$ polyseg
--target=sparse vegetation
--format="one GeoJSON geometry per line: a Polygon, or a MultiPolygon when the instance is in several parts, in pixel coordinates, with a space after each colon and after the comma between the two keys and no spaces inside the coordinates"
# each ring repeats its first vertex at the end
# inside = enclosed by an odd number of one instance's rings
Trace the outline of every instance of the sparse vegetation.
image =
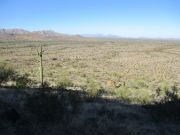
{"type": "Polygon", "coordinates": [[[89,98],[94,99],[96,99],[100,93],[102,89],[99,83],[97,82],[96,82],[95,78],[91,77],[93,78],[88,79],[87,84],[87,86],[85,88],[87,91],[89,98]]]}
{"type": "Polygon", "coordinates": [[[20,41],[0,42],[0,60],[6,62],[0,63],[0,81],[1,87],[9,86],[13,86],[12,88],[8,87],[7,92],[0,92],[0,133],[8,134],[9,133],[17,135],[24,134],[52,134],[81,134],[86,135],[93,134],[114,134],[118,133],[125,134],[147,134],[180,133],[178,124],[179,118],[180,82],[179,77],[180,70],[179,51],[179,41],[164,41],[138,40],[121,40],[99,39],[79,40],[43,41],[20,41]],[[43,56],[44,69],[43,88],[39,90],[39,64],[36,50],[40,44],[45,44],[43,47],[46,55],[43,56]],[[164,130],[162,133],[162,127],[169,127],[164,130]],[[159,127],[157,121],[161,123],[159,127]],[[32,89],[23,89],[28,87],[32,89]]]}
{"type": "Polygon", "coordinates": [[[6,86],[8,82],[9,83],[12,83],[8,85],[11,86],[13,86],[17,88],[24,88],[33,86],[33,83],[35,83],[34,81],[29,78],[28,79],[28,74],[24,74],[22,75],[18,74],[15,70],[10,64],[4,63],[0,63],[0,85],[6,86]]]}
{"type": "Polygon", "coordinates": [[[8,81],[12,80],[14,78],[15,72],[13,68],[9,65],[6,63],[1,62],[0,65],[0,85],[2,85],[2,83],[6,83],[8,81]]]}
{"type": "Polygon", "coordinates": [[[128,86],[123,86],[117,89],[116,90],[116,94],[119,99],[129,103],[134,103],[147,104],[152,102],[153,101],[152,96],[149,90],[147,89],[140,88],[140,89],[129,88],[128,86]]]}
{"type": "Polygon", "coordinates": [[[58,80],[57,83],[56,87],[59,88],[63,88],[66,89],[64,88],[69,87],[73,86],[73,84],[69,78],[68,77],[67,73],[65,72],[60,75],[58,80]]]}
{"type": "MultiPolygon", "coordinates": [[[[43,81],[47,82],[48,86],[63,88],[71,86],[76,86],[84,88],[89,92],[92,97],[97,95],[99,89],[104,89],[106,92],[118,97],[128,98],[130,97],[137,98],[131,95],[138,95],[143,99],[138,103],[148,103],[154,100],[154,99],[159,100],[165,96],[165,91],[176,82],[176,87],[180,87],[179,74],[179,69],[180,65],[178,52],[179,48],[179,41],[163,41],[165,42],[146,40],[115,40],[113,41],[105,39],[92,39],[90,40],[82,39],[80,40],[74,40],[66,41],[68,40],[56,41],[20,41],[0,42],[0,46],[1,60],[12,64],[17,73],[21,75],[29,74],[28,78],[30,78],[34,81],[39,82],[38,57],[36,57],[37,49],[39,45],[44,44],[43,49],[46,50],[43,60],[44,64],[44,77],[43,81]],[[154,98],[153,96],[158,88],[162,89],[159,94],[158,98],[154,98]],[[89,79],[89,76],[94,76],[95,79],[89,79]],[[128,90],[126,91],[126,86],[128,90]]],[[[4,74],[5,80],[7,80],[13,74],[10,67],[4,74]]],[[[23,83],[20,76],[16,86],[20,87],[24,87],[19,83],[23,83]]],[[[135,98],[136,104],[138,102],[135,98]]]]}
{"type": "Polygon", "coordinates": [[[28,87],[29,88],[33,86],[34,83],[35,85],[35,82],[28,77],[28,74],[23,74],[25,75],[17,75],[15,79],[16,84],[14,85],[18,88],[27,88],[28,87]]]}

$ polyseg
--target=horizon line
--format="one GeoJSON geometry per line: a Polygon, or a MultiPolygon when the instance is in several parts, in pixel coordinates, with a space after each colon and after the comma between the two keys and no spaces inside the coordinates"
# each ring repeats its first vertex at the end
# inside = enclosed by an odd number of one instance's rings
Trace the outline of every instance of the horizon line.
{"type": "Polygon", "coordinates": [[[0,30],[4,29],[9,30],[7,29],[11,30],[15,29],[24,30],[30,32],[45,31],[50,31],[55,32],[60,34],[69,35],[73,35],[71,36],[75,35],[73,36],[77,35],[81,36],[85,38],[91,38],[106,39],[124,39],[122,38],[127,39],[148,39],[146,40],[150,39],[149,40],[153,39],[158,40],[158,39],[161,40],[180,40],[180,37],[158,37],[142,36],[136,36],[138,37],[132,36],[124,36],[116,34],[114,34],[108,33],[110,34],[95,33],[91,34],[93,33],[81,33],[83,34],[75,33],[68,33],[57,31],[56,30],[47,28],[48,29],[36,29],[38,30],[30,29],[32,30],[18,27],[14,28],[15,27],[10,27],[8,28],[0,28],[0,30]]]}

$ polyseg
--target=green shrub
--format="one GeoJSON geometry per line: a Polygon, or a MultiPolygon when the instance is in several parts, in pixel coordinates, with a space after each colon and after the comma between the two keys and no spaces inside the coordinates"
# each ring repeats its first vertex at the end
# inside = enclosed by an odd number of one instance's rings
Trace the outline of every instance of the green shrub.
{"type": "Polygon", "coordinates": [[[147,79],[147,78],[140,77],[135,79],[131,82],[131,87],[136,88],[134,89],[148,88],[149,86],[147,79]]]}
{"type": "Polygon", "coordinates": [[[9,65],[5,63],[0,63],[0,85],[3,83],[5,83],[13,79],[16,73],[14,69],[9,65]]]}
{"type": "Polygon", "coordinates": [[[115,90],[115,92],[116,96],[123,100],[128,101],[129,103],[129,98],[130,92],[129,88],[127,86],[123,86],[115,90]]]}
{"type": "Polygon", "coordinates": [[[179,95],[180,89],[178,89],[178,87],[174,85],[170,87],[168,84],[168,87],[163,88],[165,87],[159,88],[156,90],[156,103],[162,103],[171,102],[178,101],[179,99],[179,95]]]}
{"type": "Polygon", "coordinates": [[[165,92],[169,90],[170,88],[169,84],[167,83],[169,82],[163,81],[161,85],[161,89],[165,92]]]}
{"type": "Polygon", "coordinates": [[[57,86],[55,87],[60,88],[64,88],[68,87],[73,86],[73,84],[69,78],[65,75],[61,75],[59,78],[58,83],[57,81],[57,86]]]}
{"type": "Polygon", "coordinates": [[[15,86],[18,88],[22,88],[29,87],[34,83],[31,79],[28,78],[28,74],[21,75],[16,72],[11,65],[9,65],[6,63],[0,63],[0,85],[3,85],[1,84],[6,83],[10,81],[15,82],[15,86]]]}
{"type": "Polygon", "coordinates": [[[138,79],[140,80],[137,80],[137,85],[141,88],[148,88],[148,84],[146,84],[146,81],[142,79],[138,79]]]}
{"type": "Polygon", "coordinates": [[[152,97],[152,93],[147,89],[138,89],[140,90],[136,90],[133,95],[134,96],[130,98],[132,98],[132,102],[137,103],[143,104],[147,104],[152,103],[153,99],[152,97]]]}
{"type": "Polygon", "coordinates": [[[175,83],[174,85],[167,83],[169,82],[163,81],[159,87],[155,90],[154,98],[154,102],[157,103],[164,103],[168,102],[175,101],[179,100],[180,94],[180,90],[175,83]]]}
{"type": "Polygon", "coordinates": [[[86,87],[87,92],[89,97],[92,98],[97,98],[99,94],[100,93],[102,88],[101,87],[99,83],[95,81],[96,80],[92,78],[88,80],[86,87]]]}
{"type": "Polygon", "coordinates": [[[152,96],[149,90],[147,89],[140,89],[130,88],[127,86],[121,86],[121,87],[115,90],[116,96],[122,100],[126,102],[133,103],[137,103],[144,104],[151,103],[152,101],[152,96]]]}

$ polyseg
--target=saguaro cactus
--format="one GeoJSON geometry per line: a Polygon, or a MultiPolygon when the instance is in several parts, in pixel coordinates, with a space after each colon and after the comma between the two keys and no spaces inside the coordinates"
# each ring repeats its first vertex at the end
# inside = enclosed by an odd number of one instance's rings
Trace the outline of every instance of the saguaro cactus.
{"type": "Polygon", "coordinates": [[[42,45],[40,45],[40,49],[38,51],[39,60],[40,66],[39,67],[40,73],[40,77],[41,87],[43,87],[43,64],[42,60],[43,52],[42,45]]]}

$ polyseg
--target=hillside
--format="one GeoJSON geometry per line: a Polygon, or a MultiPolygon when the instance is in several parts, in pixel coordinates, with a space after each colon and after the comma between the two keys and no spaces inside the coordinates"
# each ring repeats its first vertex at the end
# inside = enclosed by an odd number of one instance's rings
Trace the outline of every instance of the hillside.
{"type": "Polygon", "coordinates": [[[175,135],[180,135],[180,129],[180,63],[179,55],[180,49],[180,41],[164,40],[142,40],[89,38],[82,38],[75,36],[70,36],[61,34],[51,31],[37,31],[31,32],[19,29],[8,30],[2,29],[1,35],[8,38],[4,41],[0,40],[0,135],[93,135],[175,135]],[[38,53],[39,45],[43,45],[43,62],[44,88],[40,88],[39,69],[39,58],[38,53]],[[35,41],[35,39],[40,39],[43,41],[35,41]],[[22,41],[23,38],[29,39],[22,41]],[[77,43],[77,38],[80,39],[77,43]],[[55,39],[51,41],[48,40],[55,39]]]}
{"type": "Polygon", "coordinates": [[[83,91],[63,90],[65,89],[53,90],[43,89],[43,91],[36,89],[21,89],[17,90],[17,89],[0,88],[0,134],[3,135],[54,135],[62,134],[61,135],[106,135],[162,135],[179,135],[180,131],[179,124],[180,117],[178,116],[180,107],[179,108],[180,101],[172,102],[161,104],[151,105],[147,105],[125,104],[120,101],[111,99],[99,98],[93,100],[88,98],[83,91]]]}
{"type": "Polygon", "coordinates": [[[22,29],[0,29],[0,40],[3,41],[20,40],[67,40],[80,39],[83,37],[76,35],[69,35],[58,33],[54,31],[48,30],[36,31],[32,31],[32,32],[22,29]]]}

